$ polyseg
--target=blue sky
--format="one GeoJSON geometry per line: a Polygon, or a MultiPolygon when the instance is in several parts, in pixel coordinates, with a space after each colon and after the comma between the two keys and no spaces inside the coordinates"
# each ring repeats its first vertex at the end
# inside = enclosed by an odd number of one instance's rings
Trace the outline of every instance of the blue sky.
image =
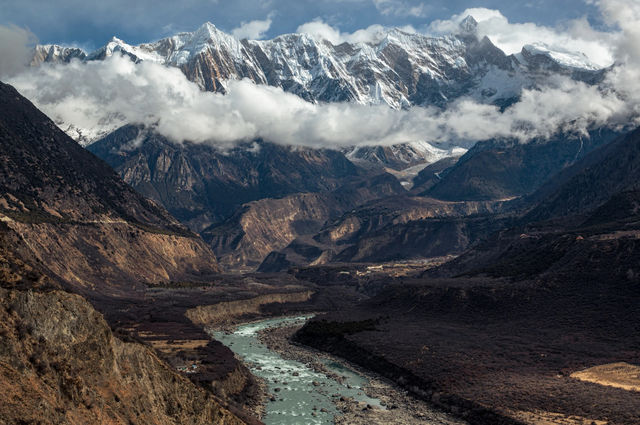
{"type": "Polygon", "coordinates": [[[76,44],[91,49],[102,45],[115,35],[133,44],[154,40],[181,31],[192,31],[208,20],[227,33],[250,21],[271,19],[264,36],[268,38],[295,31],[300,25],[318,18],[343,32],[350,32],[376,24],[391,26],[411,25],[416,28],[423,28],[436,19],[446,19],[469,8],[480,7],[500,10],[512,23],[527,22],[553,27],[569,20],[585,17],[596,27],[600,25],[596,8],[583,0],[542,0],[532,1],[494,0],[475,1],[465,0],[324,0],[245,0],[239,1],[217,0],[185,0],[181,1],[151,0],[0,0],[0,24],[11,24],[30,29],[42,43],[76,44]]]}

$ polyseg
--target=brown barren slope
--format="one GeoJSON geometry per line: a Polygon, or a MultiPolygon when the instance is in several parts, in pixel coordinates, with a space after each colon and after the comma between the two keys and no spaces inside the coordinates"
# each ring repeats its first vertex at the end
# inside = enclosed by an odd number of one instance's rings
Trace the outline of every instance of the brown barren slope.
{"type": "Polygon", "coordinates": [[[640,367],[623,362],[595,366],[587,369],[572,373],[570,377],[583,381],[590,382],[602,385],[625,389],[631,391],[640,391],[640,367]]]}

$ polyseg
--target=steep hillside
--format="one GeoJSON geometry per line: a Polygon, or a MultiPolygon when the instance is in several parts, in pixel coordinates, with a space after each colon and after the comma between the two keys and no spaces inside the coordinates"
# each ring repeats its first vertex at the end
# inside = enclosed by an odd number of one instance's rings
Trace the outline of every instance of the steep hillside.
{"type": "Polygon", "coordinates": [[[48,424],[73,423],[137,424],[244,424],[209,393],[191,383],[158,358],[151,348],[132,341],[126,342],[114,336],[102,316],[82,297],[61,291],[59,284],[41,272],[42,266],[29,257],[28,243],[15,233],[4,222],[0,224],[0,419],[5,424],[37,423],[48,424]]]}
{"type": "Polygon", "coordinates": [[[33,256],[44,265],[52,276],[56,276],[75,287],[102,291],[113,286],[131,285],[138,282],[159,282],[216,272],[218,267],[214,256],[202,241],[168,214],[164,209],[142,197],[119,178],[108,165],[85,150],[67,136],[52,122],[9,85],[0,84],[0,108],[4,111],[0,119],[0,218],[14,231],[26,241],[33,256]]]}
{"type": "Polygon", "coordinates": [[[280,197],[299,192],[314,192],[331,190],[359,175],[358,169],[338,151],[294,148],[261,142],[244,145],[227,152],[222,152],[207,144],[174,144],[156,133],[133,126],[126,126],[90,146],[89,150],[105,160],[121,175],[124,180],[141,193],[160,203],[176,217],[197,231],[230,217],[242,204],[263,198],[280,197]]]}
{"type": "Polygon", "coordinates": [[[398,181],[388,173],[372,176],[358,177],[331,192],[293,194],[279,199],[264,199],[246,204],[228,220],[204,230],[202,234],[204,240],[209,243],[217,255],[222,266],[228,269],[252,269],[259,265],[270,252],[282,249],[295,239],[304,235],[312,235],[319,231],[328,221],[336,219],[347,211],[372,200],[401,194],[405,192],[398,181]]]}
{"type": "Polygon", "coordinates": [[[411,192],[418,196],[425,196],[431,188],[437,184],[442,178],[443,172],[454,166],[460,158],[460,156],[454,156],[442,159],[429,165],[424,168],[413,178],[411,192]]]}
{"type": "Polygon", "coordinates": [[[530,222],[574,215],[583,215],[603,204],[616,194],[625,191],[635,190],[639,189],[640,169],[640,130],[637,129],[618,138],[613,143],[595,151],[582,162],[566,172],[556,183],[552,182],[531,197],[534,201],[542,198],[538,205],[523,219],[530,222]]]}
{"type": "Polygon", "coordinates": [[[594,149],[611,141],[616,137],[616,133],[606,130],[591,133],[590,137],[579,137],[568,135],[561,135],[549,140],[535,140],[523,145],[515,141],[492,141],[479,143],[459,159],[455,165],[439,173],[439,179],[423,191],[425,195],[445,200],[492,200],[519,197],[531,194],[559,172],[577,162],[594,149]]]}
{"type": "Polygon", "coordinates": [[[347,212],[340,217],[327,223],[316,234],[294,240],[285,248],[270,254],[260,267],[261,272],[283,270],[292,265],[322,264],[330,262],[368,262],[391,261],[435,257],[461,253],[475,242],[504,226],[508,217],[499,214],[503,207],[502,202],[448,202],[422,197],[391,196],[373,201],[347,212]]]}
{"type": "Polygon", "coordinates": [[[2,342],[0,380],[1,393],[0,415],[6,423],[22,423],[35,422],[48,424],[61,423],[160,424],[242,424],[243,422],[222,407],[209,393],[197,387],[160,360],[151,349],[137,343],[122,341],[114,337],[103,318],[81,297],[58,291],[44,293],[0,290],[0,309],[2,342]]]}
{"type": "Polygon", "coordinates": [[[208,393],[197,387],[160,360],[150,348],[134,342],[125,342],[115,337],[100,314],[84,298],[57,290],[50,280],[22,260],[6,245],[12,241],[6,228],[0,230],[0,348],[0,413],[3,423],[14,424],[35,422],[45,424],[70,423],[137,424],[244,424],[208,393]]]}

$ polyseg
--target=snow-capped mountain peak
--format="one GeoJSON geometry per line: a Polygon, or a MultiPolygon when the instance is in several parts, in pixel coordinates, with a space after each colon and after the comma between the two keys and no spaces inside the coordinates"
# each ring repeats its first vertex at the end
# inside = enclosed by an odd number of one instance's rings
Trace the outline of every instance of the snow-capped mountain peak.
{"type": "MultiPolygon", "coordinates": [[[[551,49],[541,44],[527,45],[518,55],[507,56],[486,38],[479,40],[476,35],[478,23],[471,15],[461,21],[459,34],[432,37],[391,28],[380,32],[380,38],[366,42],[333,44],[308,34],[285,34],[269,41],[241,40],[220,30],[208,21],[193,32],[185,32],[154,42],[133,46],[115,37],[104,46],[87,56],[86,60],[100,60],[117,53],[127,54],[135,61],[152,61],[181,68],[188,78],[205,90],[225,92],[226,80],[248,78],[259,84],[267,84],[280,87],[313,102],[349,101],[365,104],[386,104],[396,109],[414,105],[433,105],[442,107],[462,96],[470,97],[485,103],[505,103],[518,96],[522,89],[534,86],[551,71],[571,76],[576,72],[596,73],[599,69],[582,54],[551,49]]],[[[64,61],[67,56],[58,54],[51,56],[41,51],[33,62],[64,61]]],[[[79,57],[77,53],[68,57],[79,57]]]]}
{"type": "Polygon", "coordinates": [[[35,48],[33,65],[45,62],[67,62],[74,58],[82,60],[102,60],[116,54],[128,55],[134,62],[151,61],[178,68],[203,90],[225,92],[230,79],[248,79],[256,83],[278,87],[311,102],[351,102],[368,105],[383,104],[396,109],[418,106],[432,106],[443,108],[461,98],[470,98],[481,103],[504,105],[513,104],[524,88],[536,88],[554,73],[592,83],[602,77],[602,72],[582,54],[551,49],[541,44],[525,46],[518,55],[506,55],[486,37],[479,39],[476,34],[477,22],[470,16],[462,21],[456,34],[434,37],[390,28],[380,31],[379,37],[362,42],[345,42],[335,45],[328,41],[308,34],[285,34],[270,40],[241,40],[216,28],[208,21],[193,32],[185,32],[153,42],[135,46],[115,37],[104,46],[88,55],[78,49],[55,46],[39,46],[35,48]]]}
{"type": "Polygon", "coordinates": [[[590,61],[588,57],[583,52],[574,52],[559,48],[552,48],[546,44],[542,43],[534,43],[523,46],[522,50],[517,56],[518,58],[528,62],[536,61],[540,62],[542,58],[546,58],[550,64],[581,70],[588,70],[595,71],[602,68],[590,61]]]}
{"type": "Polygon", "coordinates": [[[478,23],[474,17],[469,15],[460,22],[459,27],[461,34],[472,35],[476,35],[478,30],[478,23]]]}

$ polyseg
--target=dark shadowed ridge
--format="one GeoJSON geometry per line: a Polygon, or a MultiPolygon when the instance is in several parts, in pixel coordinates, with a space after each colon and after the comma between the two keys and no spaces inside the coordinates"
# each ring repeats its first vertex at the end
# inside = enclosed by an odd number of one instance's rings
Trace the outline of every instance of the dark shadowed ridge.
{"type": "MultiPolygon", "coordinates": [[[[492,200],[519,197],[531,194],[565,168],[571,166],[597,147],[606,144],[615,138],[617,133],[607,130],[593,131],[590,137],[579,137],[568,135],[559,135],[549,140],[534,140],[525,144],[514,141],[497,140],[478,143],[457,161],[455,165],[439,173],[439,180],[430,184],[422,194],[444,200],[492,200]]],[[[428,176],[422,176],[419,181],[424,179],[428,176]]]]}
{"type": "Polygon", "coordinates": [[[223,152],[208,144],[181,143],[175,144],[155,132],[131,125],[123,127],[87,148],[106,161],[121,175],[123,179],[141,193],[161,203],[176,217],[197,231],[230,217],[242,204],[264,198],[279,198],[293,193],[326,191],[335,189],[344,181],[359,176],[359,170],[340,152],[322,149],[296,148],[258,141],[223,152]]]}
{"type": "Polygon", "coordinates": [[[18,218],[30,218],[36,221],[65,222],[84,221],[106,216],[123,219],[135,225],[147,227],[151,230],[188,235],[192,235],[162,208],[141,196],[119,178],[117,174],[104,162],[81,147],[63,132],[47,117],[9,85],[0,82],[0,108],[3,112],[0,118],[0,156],[2,160],[0,167],[0,188],[5,195],[16,200],[7,199],[8,204],[24,204],[26,208],[3,208],[3,213],[18,218]]]}
{"type": "Polygon", "coordinates": [[[202,276],[219,271],[215,257],[200,238],[178,222],[166,210],[139,194],[129,186],[104,162],[81,147],[63,132],[49,119],[11,86],[0,83],[0,171],[0,217],[25,243],[24,249],[47,269],[47,274],[58,278],[78,291],[93,294],[116,288],[124,289],[143,282],[154,283],[191,276],[202,276]]]}

